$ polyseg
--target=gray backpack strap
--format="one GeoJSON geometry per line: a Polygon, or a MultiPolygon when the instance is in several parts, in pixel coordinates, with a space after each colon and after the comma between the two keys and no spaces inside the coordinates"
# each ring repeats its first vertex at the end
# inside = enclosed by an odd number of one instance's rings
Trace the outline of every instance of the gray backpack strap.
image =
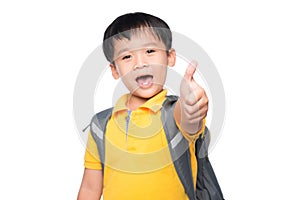
{"type": "Polygon", "coordinates": [[[200,200],[224,200],[224,198],[220,187],[208,157],[208,149],[210,141],[210,133],[207,127],[205,127],[204,136],[205,137],[199,137],[197,141],[196,142],[196,151],[198,167],[197,175],[196,192],[196,198],[200,200]]]}
{"type": "Polygon", "coordinates": [[[183,136],[179,130],[174,119],[173,114],[175,104],[178,99],[178,96],[167,96],[166,100],[164,101],[163,106],[161,112],[161,116],[164,129],[169,145],[169,147],[173,162],[174,165],[179,178],[190,200],[195,200],[195,191],[192,174],[189,148],[189,144],[187,140],[183,136]]]}
{"type": "Polygon", "coordinates": [[[105,151],[105,142],[104,144],[105,139],[105,135],[106,127],[107,123],[110,118],[111,117],[113,108],[109,108],[94,115],[91,121],[90,128],[91,133],[97,145],[98,151],[99,154],[102,167],[102,171],[104,171],[105,151]]]}

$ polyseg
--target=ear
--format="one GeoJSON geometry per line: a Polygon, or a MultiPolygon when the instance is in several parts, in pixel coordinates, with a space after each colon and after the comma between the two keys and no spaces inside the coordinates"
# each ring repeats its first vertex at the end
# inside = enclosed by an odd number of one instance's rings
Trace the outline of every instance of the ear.
{"type": "Polygon", "coordinates": [[[175,49],[171,48],[168,52],[168,65],[169,67],[173,67],[175,65],[176,61],[176,53],[175,49]]]}
{"type": "Polygon", "coordinates": [[[116,67],[112,62],[110,65],[110,70],[111,68],[112,75],[114,79],[118,79],[119,78],[119,74],[116,67]]]}

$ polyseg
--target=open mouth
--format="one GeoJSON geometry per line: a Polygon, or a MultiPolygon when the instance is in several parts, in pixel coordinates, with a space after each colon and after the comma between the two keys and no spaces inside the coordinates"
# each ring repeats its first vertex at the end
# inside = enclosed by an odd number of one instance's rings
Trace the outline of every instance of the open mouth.
{"type": "Polygon", "coordinates": [[[140,76],[136,78],[136,82],[138,83],[139,87],[143,88],[147,88],[152,86],[153,82],[153,75],[142,75],[144,76],[140,76]]]}

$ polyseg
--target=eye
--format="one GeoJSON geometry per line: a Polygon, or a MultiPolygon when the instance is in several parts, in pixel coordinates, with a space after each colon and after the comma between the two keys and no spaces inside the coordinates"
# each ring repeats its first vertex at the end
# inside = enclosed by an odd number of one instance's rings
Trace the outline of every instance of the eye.
{"type": "Polygon", "coordinates": [[[126,55],[122,57],[122,60],[125,60],[131,58],[131,55],[126,55]]]}
{"type": "Polygon", "coordinates": [[[145,53],[150,54],[155,52],[155,50],[151,49],[149,49],[145,51],[147,52],[145,53]]]}

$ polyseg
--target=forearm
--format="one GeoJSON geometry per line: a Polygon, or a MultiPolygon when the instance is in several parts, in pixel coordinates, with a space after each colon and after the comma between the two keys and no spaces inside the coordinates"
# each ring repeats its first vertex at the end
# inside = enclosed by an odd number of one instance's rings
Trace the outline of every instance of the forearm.
{"type": "Polygon", "coordinates": [[[102,193],[103,192],[96,191],[89,188],[81,187],[78,194],[77,200],[100,200],[102,193]]]}
{"type": "Polygon", "coordinates": [[[85,169],[82,181],[78,195],[77,200],[100,200],[102,193],[102,188],[103,184],[102,183],[103,179],[102,175],[102,171],[100,170],[85,169]]]}

